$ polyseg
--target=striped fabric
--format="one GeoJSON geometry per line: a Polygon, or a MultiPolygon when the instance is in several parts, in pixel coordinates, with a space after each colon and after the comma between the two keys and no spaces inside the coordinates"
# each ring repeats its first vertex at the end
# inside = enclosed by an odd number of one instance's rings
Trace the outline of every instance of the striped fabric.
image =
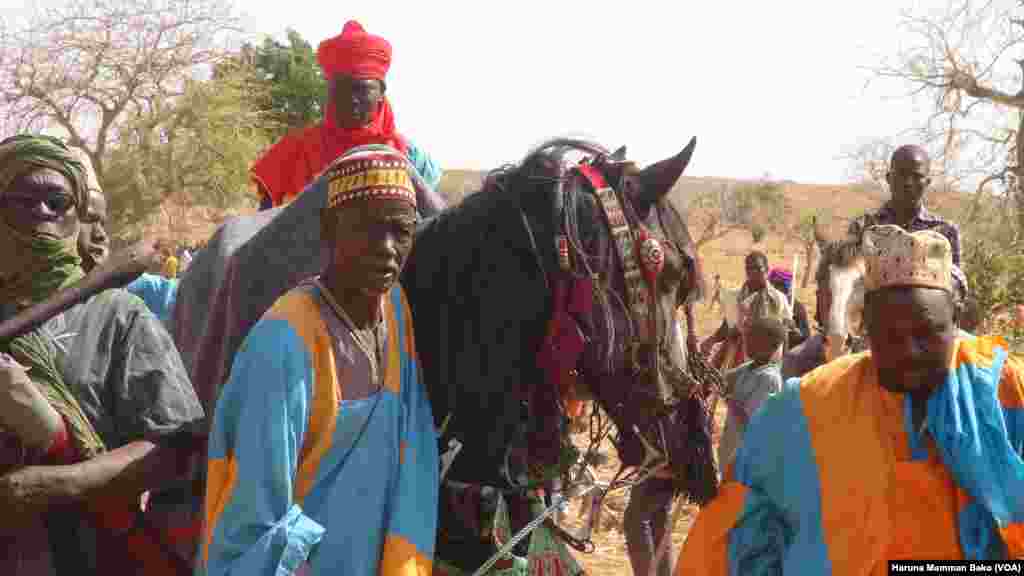
{"type": "Polygon", "coordinates": [[[439,461],[433,417],[419,374],[408,306],[399,286],[395,287],[385,303],[387,335],[384,389],[364,398],[346,399],[346,383],[369,375],[341,373],[315,289],[296,289],[283,296],[251,330],[237,356],[229,379],[218,402],[210,441],[204,529],[198,557],[198,575],[242,575],[329,574],[403,576],[428,576],[431,572],[437,522],[439,461]]]}
{"type": "Polygon", "coordinates": [[[1024,549],[1024,365],[1007,358],[1004,341],[989,336],[970,339],[959,339],[949,380],[929,399],[926,423],[935,442],[928,443],[909,427],[909,399],[879,387],[870,353],[846,356],[787,383],[783,392],[768,400],[752,420],[719,496],[701,512],[687,538],[675,574],[833,574],[839,576],[886,575],[887,560],[916,558],[939,559],[1022,557],[1024,549]]]}

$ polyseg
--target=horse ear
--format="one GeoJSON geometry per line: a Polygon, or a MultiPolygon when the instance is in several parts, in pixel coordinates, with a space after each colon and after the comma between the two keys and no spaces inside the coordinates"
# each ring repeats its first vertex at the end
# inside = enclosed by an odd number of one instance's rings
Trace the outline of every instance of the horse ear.
{"type": "Polygon", "coordinates": [[[644,169],[636,176],[642,186],[634,200],[641,212],[646,211],[670,191],[686,169],[696,145],[696,139],[694,136],[679,154],[651,165],[644,169]]]}
{"type": "Polygon", "coordinates": [[[609,158],[613,161],[620,162],[626,160],[626,146],[623,145],[613,152],[609,158]]]}

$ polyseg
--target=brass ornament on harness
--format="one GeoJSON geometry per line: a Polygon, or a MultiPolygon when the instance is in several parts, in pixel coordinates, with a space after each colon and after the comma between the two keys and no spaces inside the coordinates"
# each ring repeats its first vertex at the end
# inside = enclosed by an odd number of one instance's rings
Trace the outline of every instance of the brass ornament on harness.
{"type": "Polygon", "coordinates": [[[665,243],[657,238],[639,222],[628,199],[607,183],[599,167],[603,159],[599,158],[590,163],[581,163],[575,168],[592,186],[603,212],[622,266],[627,299],[629,322],[633,325],[635,337],[626,347],[633,375],[649,378],[656,393],[650,407],[653,417],[669,412],[680,399],[691,393],[691,383],[677,376],[672,384],[664,382],[661,366],[663,358],[669,366],[665,339],[658,334],[657,313],[657,282],[665,264],[665,243]]]}

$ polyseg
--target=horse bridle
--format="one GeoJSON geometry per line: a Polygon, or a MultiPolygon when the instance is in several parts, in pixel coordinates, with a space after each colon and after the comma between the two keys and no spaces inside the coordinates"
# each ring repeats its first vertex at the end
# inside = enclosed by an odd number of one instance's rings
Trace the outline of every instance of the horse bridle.
{"type": "MultiPolygon", "coordinates": [[[[572,294],[586,293],[586,300],[592,300],[595,294],[615,294],[611,287],[611,279],[595,273],[587,263],[587,255],[573,242],[570,228],[569,215],[576,206],[570,206],[564,187],[566,182],[578,177],[586,181],[601,208],[604,224],[608,226],[616,256],[622,266],[623,281],[627,301],[622,306],[630,333],[625,337],[628,368],[634,376],[648,375],[650,387],[645,390],[655,390],[651,417],[670,411],[680,398],[661,376],[661,357],[667,335],[658,334],[657,283],[665,264],[665,244],[678,251],[673,242],[659,240],[643,225],[629,197],[625,194],[626,176],[621,169],[617,187],[609,185],[607,175],[614,166],[627,163],[609,157],[608,153],[595,153],[567,170],[562,170],[553,195],[553,219],[556,229],[555,240],[558,268],[549,287],[555,295],[555,316],[559,315],[560,291],[572,294]]],[[[582,371],[579,365],[583,351],[577,345],[575,358],[569,357],[559,364],[550,361],[550,356],[567,355],[567,350],[542,349],[540,356],[546,366],[549,383],[562,389],[572,386],[582,371]]],[[[659,427],[657,449],[635,425],[634,430],[643,445],[645,455],[640,468],[658,469],[667,464],[667,444],[664,430],[659,427]]],[[[569,309],[569,316],[581,311],[569,309]]]]}
{"type": "MultiPolygon", "coordinates": [[[[657,390],[660,340],[657,317],[657,282],[665,264],[665,250],[663,244],[644,227],[634,209],[631,200],[621,191],[625,186],[613,187],[607,183],[603,166],[609,162],[605,157],[599,156],[588,162],[582,162],[573,168],[573,172],[578,173],[591,185],[612,238],[613,244],[623,270],[623,284],[627,295],[626,317],[633,336],[627,346],[634,376],[646,371],[656,380],[652,383],[657,390]],[[645,345],[650,353],[647,359],[642,358],[640,352],[645,345]]],[[[558,236],[560,270],[571,273],[572,262],[568,256],[566,230],[558,236]]],[[[670,390],[658,390],[660,403],[667,404],[672,400],[670,390]]]]}

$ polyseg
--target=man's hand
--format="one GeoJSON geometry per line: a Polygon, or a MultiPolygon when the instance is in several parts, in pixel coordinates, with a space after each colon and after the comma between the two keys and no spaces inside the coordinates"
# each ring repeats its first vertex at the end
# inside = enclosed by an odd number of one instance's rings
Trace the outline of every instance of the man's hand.
{"type": "Polygon", "coordinates": [[[4,510],[0,517],[0,531],[16,530],[26,524],[26,520],[44,513],[54,504],[73,502],[71,475],[71,466],[28,466],[0,476],[0,510],[4,510]]]}

